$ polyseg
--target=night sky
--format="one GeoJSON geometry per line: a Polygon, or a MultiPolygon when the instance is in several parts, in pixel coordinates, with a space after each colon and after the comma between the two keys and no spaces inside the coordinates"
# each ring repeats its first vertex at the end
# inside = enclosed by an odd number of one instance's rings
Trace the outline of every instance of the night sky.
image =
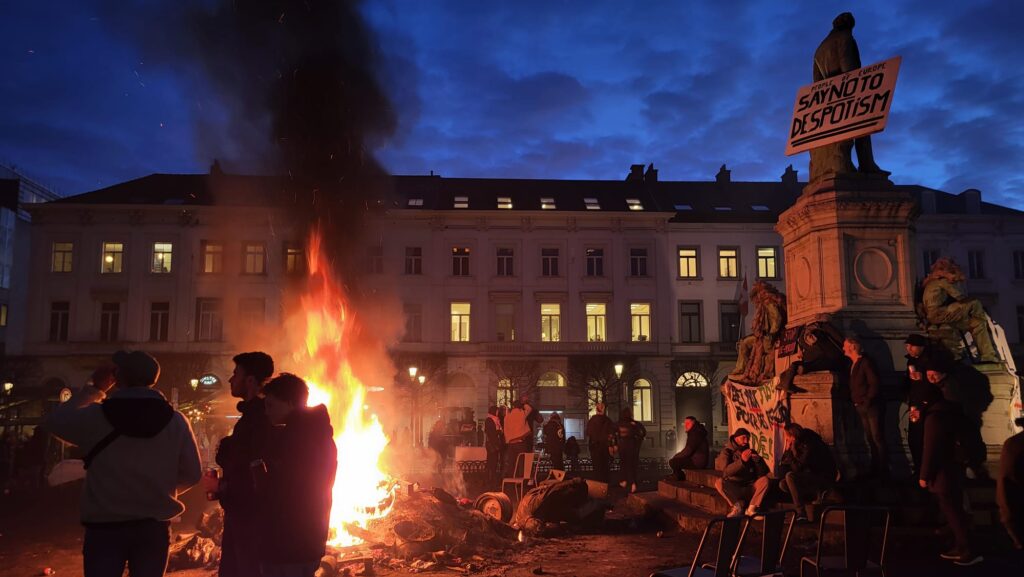
{"type": "MultiPolygon", "coordinates": [[[[1019,36],[1024,7],[1016,2],[859,1],[582,1],[382,0],[363,2],[363,12],[381,50],[380,76],[399,120],[391,138],[373,142],[379,159],[392,173],[473,177],[623,179],[632,163],[655,163],[663,180],[712,180],[721,164],[728,164],[734,180],[776,180],[790,162],[807,178],[807,153],[788,158],[783,153],[796,90],[811,80],[811,55],[838,13],[850,9],[858,20],[855,32],[864,65],[900,55],[903,59],[888,128],[874,137],[875,158],[896,183],[913,183],[953,192],[978,187],[986,200],[1024,209],[1024,45],[1019,36]]],[[[215,156],[231,171],[255,171],[259,138],[232,138],[239,132],[223,129],[226,103],[190,61],[169,63],[166,55],[154,56],[144,42],[153,12],[211,0],[160,2],[152,0],[0,0],[0,48],[3,65],[0,94],[0,159],[65,194],[75,194],[155,172],[204,172],[215,156]]]]}

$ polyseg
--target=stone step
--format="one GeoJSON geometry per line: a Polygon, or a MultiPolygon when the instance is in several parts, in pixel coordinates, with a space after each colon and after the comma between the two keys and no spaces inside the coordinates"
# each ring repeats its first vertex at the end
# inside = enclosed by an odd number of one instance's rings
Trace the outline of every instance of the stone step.
{"type": "Polygon", "coordinates": [[[681,530],[686,532],[699,534],[703,532],[709,519],[713,517],[710,513],[663,496],[656,492],[641,492],[628,495],[627,506],[633,511],[642,516],[660,521],[663,525],[681,530]]]}
{"type": "Polygon", "coordinates": [[[696,507],[714,515],[726,515],[730,509],[728,504],[715,489],[694,484],[687,481],[682,482],[660,481],[658,493],[663,497],[672,499],[685,505],[696,507]]]}
{"type": "Polygon", "coordinates": [[[721,479],[721,472],[713,469],[699,469],[695,470],[686,470],[685,473],[687,482],[707,487],[713,487],[716,480],[721,479]]]}

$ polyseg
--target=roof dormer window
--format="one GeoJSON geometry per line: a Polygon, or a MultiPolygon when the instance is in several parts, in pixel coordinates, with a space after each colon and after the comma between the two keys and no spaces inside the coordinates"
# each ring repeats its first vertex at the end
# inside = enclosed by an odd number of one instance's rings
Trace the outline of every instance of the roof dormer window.
{"type": "Polygon", "coordinates": [[[511,197],[498,197],[498,203],[497,205],[498,209],[512,209],[513,207],[512,201],[511,197]]]}
{"type": "Polygon", "coordinates": [[[600,210],[601,208],[597,198],[589,197],[584,198],[585,205],[587,210],[600,210]]]}
{"type": "Polygon", "coordinates": [[[468,196],[454,196],[454,208],[459,209],[469,209],[469,200],[468,196]]]}
{"type": "Polygon", "coordinates": [[[635,198],[627,198],[626,201],[629,210],[634,211],[640,211],[645,210],[640,200],[635,198]]]}
{"type": "Polygon", "coordinates": [[[408,206],[411,207],[422,207],[423,205],[423,199],[421,198],[412,198],[408,199],[408,206]]]}
{"type": "Polygon", "coordinates": [[[552,210],[556,209],[556,205],[554,197],[541,197],[541,210],[552,210]]]}

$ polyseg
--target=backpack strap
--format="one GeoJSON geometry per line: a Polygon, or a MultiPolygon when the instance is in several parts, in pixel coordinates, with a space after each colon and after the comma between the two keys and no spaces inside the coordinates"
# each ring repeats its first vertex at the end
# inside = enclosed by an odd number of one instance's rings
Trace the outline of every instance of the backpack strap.
{"type": "Polygon", "coordinates": [[[109,433],[92,447],[83,459],[83,464],[85,469],[88,469],[95,458],[116,439],[122,434],[116,429],[109,433]]]}

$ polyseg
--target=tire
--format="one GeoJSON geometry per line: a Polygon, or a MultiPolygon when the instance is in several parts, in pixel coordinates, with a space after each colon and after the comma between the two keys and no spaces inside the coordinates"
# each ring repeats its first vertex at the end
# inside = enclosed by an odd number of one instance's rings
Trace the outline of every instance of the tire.
{"type": "Polygon", "coordinates": [[[482,494],[475,500],[474,505],[475,509],[482,512],[486,515],[506,523],[510,522],[513,514],[512,502],[506,494],[501,492],[487,492],[482,494]]]}

